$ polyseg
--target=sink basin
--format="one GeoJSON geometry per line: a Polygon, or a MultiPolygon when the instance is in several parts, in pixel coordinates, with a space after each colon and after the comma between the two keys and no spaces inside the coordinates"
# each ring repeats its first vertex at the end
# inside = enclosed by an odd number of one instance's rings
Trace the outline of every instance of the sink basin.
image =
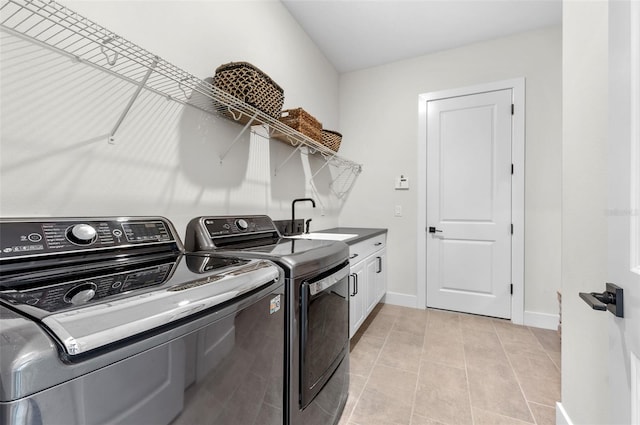
{"type": "Polygon", "coordinates": [[[292,236],[289,236],[289,238],[300,239],[308,239],[323,240],[342,241],[358,236],[357,234],[328,233],[307,233],[309,234],[304,234],[292,236]]]}

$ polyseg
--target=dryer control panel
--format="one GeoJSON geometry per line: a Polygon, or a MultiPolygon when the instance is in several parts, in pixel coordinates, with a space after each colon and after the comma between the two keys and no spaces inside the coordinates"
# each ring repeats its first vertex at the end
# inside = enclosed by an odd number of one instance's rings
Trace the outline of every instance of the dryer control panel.
{"type": "Polygon", "coordinates": [[[270,217],[263,215],[252,215],[250,216],[205,216],[194,218],[188,223],[185,239],[185,246],[188,251],[208,250],[236,245],[240,245],[261,239],[277,240],[281,236],[270,217]]]}

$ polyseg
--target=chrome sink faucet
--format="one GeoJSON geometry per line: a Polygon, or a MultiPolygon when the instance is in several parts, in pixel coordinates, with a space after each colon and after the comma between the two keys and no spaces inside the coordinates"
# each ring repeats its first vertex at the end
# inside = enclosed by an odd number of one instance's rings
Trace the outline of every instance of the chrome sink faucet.
{"type": "MultiPolygon", "coordinates": [[[[315,201],[311,198],[299,198],[293,200],[292,203],[291,207],[292,211],[291,220],[291,233],[293,233],[295,222],[295,204],[299,202],[307,201],[312,203],[313,208],[317,207],[315,201]]],[[[308,226],[307,224],[307,228],[308,230],[308,226]]]]}

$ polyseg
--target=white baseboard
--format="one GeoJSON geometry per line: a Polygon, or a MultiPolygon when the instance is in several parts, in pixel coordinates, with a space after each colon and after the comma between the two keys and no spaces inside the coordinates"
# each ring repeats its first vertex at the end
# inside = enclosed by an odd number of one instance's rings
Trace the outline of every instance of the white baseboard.
{"type": "Polygon", "coordinates": [[[524,311],[524,325],[534,327],[553,330],[557,330],[559,322],[559,315],[557,314],[540,313],[538,312],[524,311]]]}
{"type": "Polygon", "coordinates": [[[417,295],[410,295],[399,293],[391,292],[387,292],[385,296],[382,301],[385,303],[390,304],[406,307],[414,308],[418,308],[417,301],[417,295]]]}
{"type": "MultiPolygon", "coordinates": [[[[559,322],[559,314],[553,314],[525,311],[524,314],[524,325],[534,327],[553,330],[557,330],[559,322]]],[[[417,296],[393,292],[387,292],[382,300],[384,303],[406,307],[414,308],[418,308],[417,296]]]]}
{"type": "Polygon", "coordinates": [[[556,405],[556,425],[573,425],[573,423],[568,415],[561,402],[557,402],[556,405]]]}

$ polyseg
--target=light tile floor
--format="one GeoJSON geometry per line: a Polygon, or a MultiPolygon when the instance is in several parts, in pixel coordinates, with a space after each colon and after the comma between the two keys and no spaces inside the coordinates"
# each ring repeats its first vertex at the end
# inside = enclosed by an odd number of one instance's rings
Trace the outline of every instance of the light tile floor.
{"type": "Polygon", "coordinates": [[[496,425],[555,424],[555,402],[560,400],[560,339],[556,331],[513,325],[509,321],[437,310],[419,310],[379,303],[351,341],[349,398],[339,425],[496,425]]]}

